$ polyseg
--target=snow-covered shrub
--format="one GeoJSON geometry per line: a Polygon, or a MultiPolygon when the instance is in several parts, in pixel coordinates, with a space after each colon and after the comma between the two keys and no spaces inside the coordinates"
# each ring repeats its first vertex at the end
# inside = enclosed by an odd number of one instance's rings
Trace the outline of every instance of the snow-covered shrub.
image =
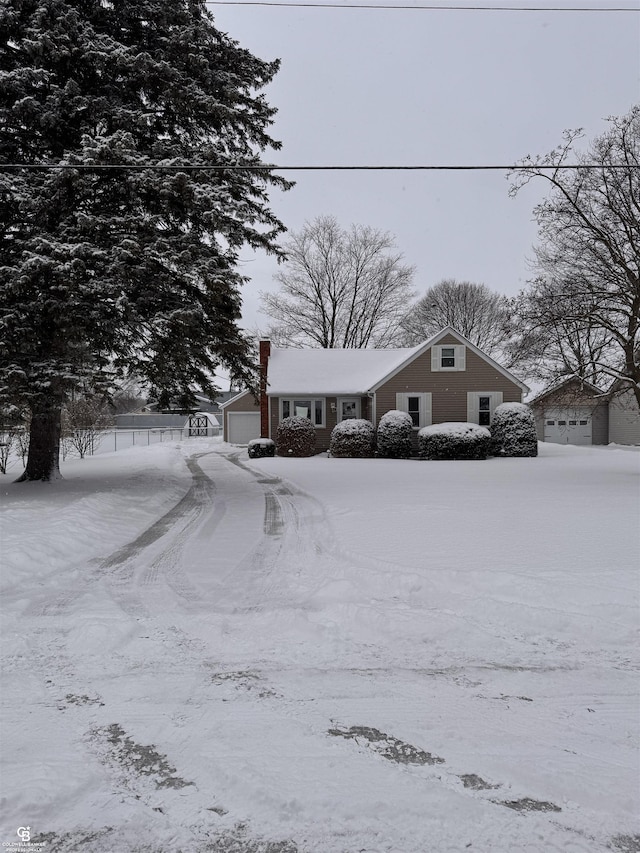
{"type": "Polygon", "coordinates": [[[373,456],[375,449],[375,431],[371,422],[363,419],[347,419],[340,422],[333,428],[330,439],[330,456],[348,458],[364,458],[373,456]]]}
{"type": "Polygon", "coordinates": [[[486,459],[489,453],[491,441],[491,435],[488,429],[472,423],[458,422],[438,424],[422,428],[418,434],[419,455],[421,459],[436,460],[479,460],[486,459]]]}
{"type": "Polygon", "coordinates": [[[275,454],[275,443],[273,440],[266,438],[260,438],[249,441],[247,450],[249,458],[273,457],[275,454]]]}
{"type": "Polygon", "coordinates": [[[412,444],[413,422],[411,417],[408,413],[397,410],[392,410],[385,413],[380,420],[377,433],[377,456],[388,458],[405,459],[410,457],[412,453],[412,444]]]}
{"type": "Polygon", "coordinates": [[[292,416],[283,419],[278,427],[276,437],[276,448],[279,456],[306,457],[314,455],[315,451],[316,435],[315,428],[308,418],[297,416],[292,416]]]}
{"type": "Polygon", "coordinates": [[[496,456],[521,457],[535,457],[538,453],[538,447],[535,420],[533,412],[527,405],[515,402],[499,404],[495,410],[491,428],[491,453],[496,456]]]}

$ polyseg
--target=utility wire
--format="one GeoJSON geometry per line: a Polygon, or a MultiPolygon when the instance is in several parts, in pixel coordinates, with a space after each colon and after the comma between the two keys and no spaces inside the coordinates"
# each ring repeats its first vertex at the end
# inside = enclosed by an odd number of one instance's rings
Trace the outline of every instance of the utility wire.
{"type": "MultiPolygon", "coordinates": [[[[602,169],[604,164],[591,163],[585,164],[539,164],[485,165],[311,165],[235,164],[221,165],[187,164],[176,165],[168,164],[49,164],[0,163],[0,171],[36,171],[59,170],[96,171],[205,171],[390,171],[531,171],[554,170],[585,170],[602,169]]],[[[604,168],[626,170],[640,167],[620,164],[609,164],[604,168]]]]}
{"type": "Polygon", "coordinates": [[[205,0],[205,5],[216,6],[257,6],[270,7],[348,9],[420,11],[493,11],[516,12],[594,12],[606,13],[613,12],[640,12],[640,7],[568,7],[564,6],[546,7],[504,6],[478,5],[472,6],[429,4],[403,5],[338,3],[290,2],[275,0],[205,0]]]}

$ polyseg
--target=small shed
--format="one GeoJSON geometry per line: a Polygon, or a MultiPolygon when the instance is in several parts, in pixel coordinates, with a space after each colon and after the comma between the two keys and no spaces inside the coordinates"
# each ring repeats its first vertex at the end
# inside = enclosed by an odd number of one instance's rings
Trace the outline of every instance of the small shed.
{"type": "Polygon", "coordinates": [[[574,375],[561,382],[546,389],[529,403],[535,416],[538,439],[545,442],[578,445],[603,445],[609,443],[609,406],[606,392],[596,386],[574,375]]]}
{"type": "Polygon", "coordinates": [[[220,432],[220,423],[217,417],[210,412],[201,411],[190,414],[186,426],[188,437],[207,437],[218,436],[220,432]]]}

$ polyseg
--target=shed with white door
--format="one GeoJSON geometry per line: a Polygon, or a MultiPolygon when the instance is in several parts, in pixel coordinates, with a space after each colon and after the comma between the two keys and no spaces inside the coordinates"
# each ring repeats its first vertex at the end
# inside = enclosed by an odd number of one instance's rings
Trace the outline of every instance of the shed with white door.
{"type": "Polygon", "coordinates": [[[603,390],[577,376],[571,376],[562,382],[545,390],[529,403],[535,415],[538,439],[545,442],[578,445],[607,444],[609,440],[608,427],[608,398],[603,390]]]}

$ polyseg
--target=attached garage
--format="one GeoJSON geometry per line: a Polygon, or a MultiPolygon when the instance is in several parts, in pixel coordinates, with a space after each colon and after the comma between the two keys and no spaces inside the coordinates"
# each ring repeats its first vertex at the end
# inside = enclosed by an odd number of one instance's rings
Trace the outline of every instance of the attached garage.
{"type": "Polygon", "coordinates": [[[260,437],[261,428],[260,423],[260,410],[251,392],[247,390],[238,394],[221,405],[223,416],[223,437],[225,442],[233,444],[245,445],[253,439],[260,437]]]}
{"type": "Polygon", "coordinates": [[[260,414],[252,412],[228,412],[228,419],[227,442],[234,444],[246,445],[253,439],[260,437],[260,414]]]}

